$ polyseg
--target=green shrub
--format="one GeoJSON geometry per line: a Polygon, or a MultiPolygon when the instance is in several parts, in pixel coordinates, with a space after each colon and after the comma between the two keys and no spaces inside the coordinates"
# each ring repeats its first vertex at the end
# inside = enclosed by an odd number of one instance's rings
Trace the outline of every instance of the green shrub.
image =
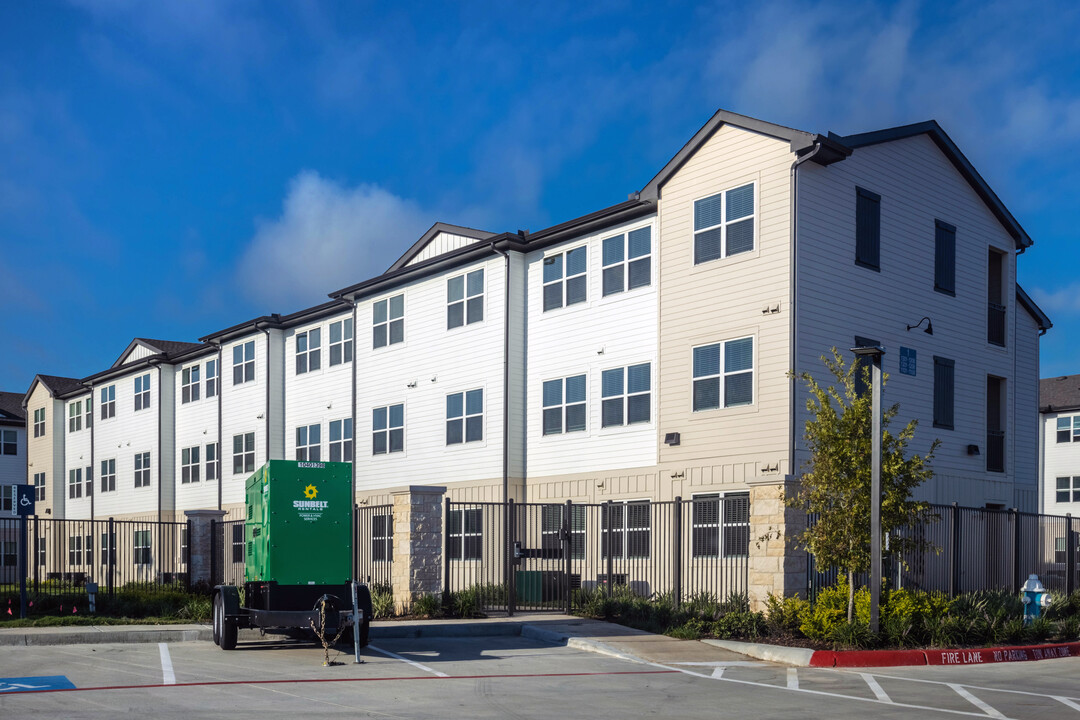
{"type": "Polygon", "coordinates": [[[673,628],[666,633],[673,638],[692,640],[699,639],[708,633],[708,627],[705,622],[696,618],[692,618],[683,624],[673,628]]]}
{"type": "Polygon", "coordinates": [[[1028,634],[1028,630],[1025,626],[1022,617],[1016,617],[1005,620],[1001,625],[1001,632],[1000,637],[1003,642],[1010,644],[1022,644],[1027,640],[1028,634]]]}
{"type": "Polygon", "coordinates": [[[810,602],[795,596],[781,598],[770,593],[766,601],[766,616],[770,630],[777,633],[798,634],[802,616],[810,611],[810,602]]]}
{"type": "Polygon", "coordinates": [[[435,618],[441,617],[443,612],[441,595],[432,593],[427,593],[414,596],[409,609],[410,614],[420,617],[435,618]]]}
{"type": "Polygon", "coordinates": [[[961,620],[951,615],[946,615],[929,620],[927,626],[930,646],[944,648],[954,647],[959,644],[964,637],[964,631],[961,620]]]}
{"type": "Polygon", "coordinates": [[[1071,642],[1080,639],[1080,615],[1073,615],[1064,619],[1058,626],[1058,638],[1064,642],[1071,642]]]}
{"type": "Polygon", "coordinates": [[[834,628],[842,623],[846,623],[847,601],[848,592],[846,583],[841,582],[820,592],[814,603],[800,614],[800,631],[807,637],[814,640],[827,641],[831,640],[834,628]]]}
{"type": "Polygon", "coordinates": [[[857,619],[850,623],[845,621],[837,624],[832,628],[829,639],[835,647],[854,648],[867,648],[872,647],[877,643],[877,639],[867,624],[857,619]]]}
{"type": "Polygon", "coordinates": [[[767,633],[764,613],[747,611],[728,612],[722,615],[713,622],[711,629],[715,636],[722,639],[737,638],[755,639],[767,633]]]}
{"type": "Polygon", "coordinates": [[[393,617],[395,613],[395,607],[393,595],[389,587],[377,586],[373,586],[371,589],[372,611],[375,619],[385,619],[393,617]]]}
{"type": "Polygon", "coordinates": [[[1054,625],[1049,619],[1044,616],[1033,619],[1027,630],[1028,637],[1033,641],[1037,643],[1044,643],[1054,632],[1054,625]]]}

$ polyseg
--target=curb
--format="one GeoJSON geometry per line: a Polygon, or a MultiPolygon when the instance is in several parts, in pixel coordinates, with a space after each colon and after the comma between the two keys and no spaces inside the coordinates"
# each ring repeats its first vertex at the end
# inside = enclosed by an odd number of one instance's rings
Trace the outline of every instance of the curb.
{"type": "Polygon", "coordinates": [[[532,639],[572,648],[611,656],[628,661],[643,663],[648,661],[624,650],[620,650],[607,643],[589,638],[576,637],[568,634],[537,627],[532,625],[523,625],[520,630],[520,637],[532,639]]]}
{"type": "Polygon", "coordinates": [[[701,642],[752,657],[758,659],[786,664],[799,667],[806,667],[811,665],[812,658],[816,653],[812,649],[735,641],[711,639],[702,639],[701,642]]]}

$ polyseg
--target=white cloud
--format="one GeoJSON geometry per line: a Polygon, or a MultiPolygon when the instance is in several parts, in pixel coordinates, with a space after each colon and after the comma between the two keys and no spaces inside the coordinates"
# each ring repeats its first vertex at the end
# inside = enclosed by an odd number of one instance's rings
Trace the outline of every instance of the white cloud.
{"type": "Polygon", "coordinates": [[[237,272],[241,287],[253,299],[268,305],[267,309],[295,309],[299,305],[318,304],[330,292],[381,273],[433,223],[432,216],[414,201],[400,197],[374,184],[345,187],[312,171],[303,171],[290,182],[280,218],[270,221],[259,221],[257,229],[243,255],[237,272]]]}
{"type": "Polygon", "coordinates": [[[1080,316],[1080,283],[1074,283],[1056,290],[1047,290],[1040,287],[1032,287],[1031,294],[1036,303],[1053,319],[1055,314],[1080,316]]]}

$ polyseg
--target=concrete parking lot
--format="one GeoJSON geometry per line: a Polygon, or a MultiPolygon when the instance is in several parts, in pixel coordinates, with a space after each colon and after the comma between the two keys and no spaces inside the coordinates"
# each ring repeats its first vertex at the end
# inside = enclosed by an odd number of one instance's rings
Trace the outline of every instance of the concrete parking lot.
{"type": "Polygon", "coordinates": [[[617,657],[515,635],[491,637],[380,638],[362,652],[364,664],[354,665],[350,654],[331,652],[332,666],[323,667],[323,650],[308,644],[267,640],[245,643],[228,653],[207,642],[196,642],[4,647],[0,659],[0,717],[100,718],[131,714],[147,717],[276,718],[280,717],[481,718],[626,718],[658,714],[673,718],[861,718],[869,713],[882,718],[967,716],[1005,718],[1080,717],[1080,659],[972,667],[929,667],[855,671],[790,667],[745,659],[701,643],[661,639],[650,645],[624,643],[638,658],[617,657]],[[68,680],[68,689],[47,690],[60,685],[59,677],[68,680]]]}

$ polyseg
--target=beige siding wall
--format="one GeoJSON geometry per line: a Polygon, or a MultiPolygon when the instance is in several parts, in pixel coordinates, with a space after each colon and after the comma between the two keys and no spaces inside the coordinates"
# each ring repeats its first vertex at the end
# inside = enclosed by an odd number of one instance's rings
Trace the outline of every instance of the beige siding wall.
{"type": "Polygon", "coordinates": [[[53,399],[47,388],[39,382],[35,386],[27,405],[27,444],[28,482],[32,483],[36,474],[45,473],[46,490],[45,501],[36,503],[36,512],[41,516],[63,517],[65,485],[66,481],[63,459],[65,430],[64,404],[60,401],[53,399]],[[45,408],[45,436],[33,438],[34,410],[45,408]]]}
{"type": "MultiPolygon", "coordinates": [[[[787,474],[788,427],[789,305],[790,166],[794,159],[787,142],[731,126],[722,126],[661,189],[659,231],[659,440],[672,431],[681,433],[681,445],[671,447],[660,443],[659,464],[715,485],[770,474],[787,474]],[[693,347],[748,336],[754,337],[754,402],[748,406],[696,412],[692,411],[693,347]],[[755,246],[752,252],[694,265],[694,201],[753,182],[755,186],[755,246]]],[[[672,493],[659,489],[662,497],[672,493]]]]}

